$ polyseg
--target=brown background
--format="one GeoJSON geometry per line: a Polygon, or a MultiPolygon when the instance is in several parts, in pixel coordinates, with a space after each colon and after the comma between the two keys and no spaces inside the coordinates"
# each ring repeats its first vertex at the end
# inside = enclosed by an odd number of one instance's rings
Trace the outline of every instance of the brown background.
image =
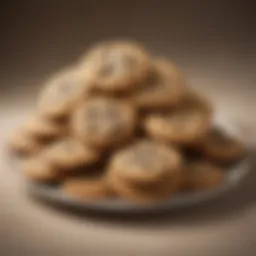
{"type": "Polygon", "coordinates": [[[253,146],[256,141],[255,131],[256,61],[255,10],[253,1],[194,1],[110,1],[7,1],[1,4],[0,15],[1,40],[0,47],[0,127],[1,131],[0,202],[0,256],[33,255],[89,255],[141,255],[233,255],[256,255],[255,186],[256,177],[253,173],[236,191],[208,204],[185,211],[174,213],[167,217],[150,220],[119,220],[66,214],[37,203],[26,196],[22,180],[11,163],[4,147],[7,135],[31,108],[35,101],[35,96],[45,79],[54,72],[74,62],[92,44],[101,40],[116,38],[129,38],[141,41],[154,53],[169,56],[179,64],[187,75],[189,83],[202,91],[214,101],[217,113],[226,116],[245,131],[244,136],[253,146]]]}

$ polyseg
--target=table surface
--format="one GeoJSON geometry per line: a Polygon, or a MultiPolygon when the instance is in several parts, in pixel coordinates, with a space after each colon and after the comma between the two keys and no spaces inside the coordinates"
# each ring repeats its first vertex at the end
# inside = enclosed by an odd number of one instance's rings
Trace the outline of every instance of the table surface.
{"type": "MultiPolygon", "coordinates": [[[[50,13],[46,22],[44,8],[36,16],[32,11],[27,17],[23,12],[16,11],[15,15],[22,14],[22,24],[17,24],[14,41],[12,33],[3,39],[4,47],[1,51],[5,62],[0,71],[0,220],[0,255],[13,256],[28,255],[47,256],[83,255],[90,256],[109,255],[113,256],[156,255],[203,255],[207,256],[222,255],[256,255],[256,205],[255,201],[256,189],[256,174],[255,170],[256,161],[252,162],[252,172],[237,189],[209,203],[159,216],[143,216],[139,218],[126,218],[69,212],[40,203],[27,195],[23,177],[11,159],[6,148],[6,140],[11,131],[19,125],[27,114],[33,111],[40,86],[49,74],[67,65],[82,53],[87,41],[78,37],[82,31],[81,26],[77,27],[84,18],[81,11],[78,16],[73,15],[72,26],[64,19],[68,14],[67,8],[61,9],[59,14],[62,18],[56,19],[56,23],[51,23],[54,16],[50,13]],[[40,31],[31,24],[31,20],[37,24],[47,22],[40,31]],[[48,41],[43,39],[46,34],[50,35],[48,41]],[[65,35],[67,40],[61,45],[65,35]],[[62,30],[62,23],[66,29],[62,30]],[[17,38],[19,45],[15,43],[17,38]],[[73,41],[69,38],[73,36],[73,41]]],[[[144,28],[144,36],[142,41],[147,43],[155,51],[171,57],[181,65],[188,78],[188,83],[206,94],[214,103],[217,115],[223,115],[244,131],[244,140],[254,148],[256,141],[256,127],[255,112],[256,108],[255,65],[256,53],[251,40],[245,40],[244,28],[239,28],[228,36],[222,31],[222,38],[217,38],[213,29],[212,44],[206,36],[206,44],[202,38],[204,32],[199,33],[201,41],[194,40],[193,36],[184,39],[187,43],[187,47],[178,42],[184,42],[180,33],[175,30],[178,41],[173,40],[167,35],[161,37],[161,41],[151,37],[151,31],[144,28]],[[171,46],[166,42],[174,42],[171,46]]],[[[115,28],[114,20],[105,25],[110,29],[110,36],[121,31],[115,28]]],[[[186,26],[190,24],[182,20],[179,31],[190,33],[186,26]]],[[[141,13],[137,8],[134,14],[133,25],[139,20],[141,13]]],[[[100,39],[98,30],[91,34],[92,41],[100,39]]],[[[165,18],[170,16],[166,14],[158,19],[161,26],[166,22],[165,18]]],[[[139,35],[142,31],[134,25],[134,36],[139,35]]],[[[205,29],[200,21],[196,26],[201,24],[200,29],[205,29]]],[[[159,34],[157,29],[153,27],[154,33],[159,34]]],[[[119,14],[118,18],[124,22],[119,14]]]]}

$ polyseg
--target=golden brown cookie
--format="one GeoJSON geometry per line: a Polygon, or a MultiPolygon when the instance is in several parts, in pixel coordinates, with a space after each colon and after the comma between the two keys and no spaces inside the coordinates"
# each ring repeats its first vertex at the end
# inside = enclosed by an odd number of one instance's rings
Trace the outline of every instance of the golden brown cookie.
{"type": "Polygon", "coordinates": [[[199,109],[209,115],[211,115],[213,112],[213,106],[209,99],[197,91],[192,89],[188,89],[185,96],[183,99],[183,100],[179,106],[177,106],[178,110],[180,108],[192,108],[199,109]]]}
{"type": "Polygon", "coordinates": [[[155,182],[156,180],[160,180],[168,174],[173,177],[176,177],[179,173],[180,168],[182,164],[182,159],[180,154],[173,148],[160,143],[148,140],[141,140],[134,143],[118,151],[114,154],[110,160],[108,170],[110,176],[119,177],[126,181],[136,182],[141,183],[145,182],[146,183],[155,182]]]}
{"type": "Polygon", "coordinates": [[[77,177],[79,178],[74,178],[70,177],[72,178],[67,179],[63,182],[62,189],[67,193],[72,196],[82,199],[91,200],[98,199],[96,200],[107,198],[111,196],[112,194],[104,177],[97,177],[91,178],[85,177],[86,178],[77,177]]]}
{"type": "Polygon", "coordinates": [[[23,127],[31,136],[41,139],[52,139],[65,135],[66,132],[67,134],[67,129],[65,129],[66,127],[60,123],[45,117],[39,114],[35,114],[29,118],[23,127]]]}
{"type": "Polygon", "coordinates": [[[124,92],[133,90],[136,87],[145,79],[148,74],[151,65],[150,58],[143,46],[133,42],[126,42],[118,41],[116,42],[109,42],[101,44],[95,47],[86,55],[81,64],[81,70],[83,70],[87,78],[96,90],[110,92],[124,92]]]}
{"type": "Polygon", "coordinates": [[[9,146],[10,148],[15,154],[23,156],[24,155],[29,155],[34,154],[40,151],[44,146],[44,144],[40,141],[34,137],[24,129],[20,129],[14,132],[9,140],[9,146]]]}
{"type": "Polygon", "coordinates": [[[21,163],[21,168],[24,173],[29,179],[40,182],[52,182],[57,181],[61,178],[57,172],[56,167],[55,167],[49,162],[40,155],[36,155],[38,156],[33,156],[23,160],[21,163]]]}
{"type": "Polygon", "coordinates": [[[221,183],[224,179],[224,171],[220,167],[205,160],[189,160],[184,166],[182,173],[182,181],[181,190],[193,190],[208,189],[216,187],[221,184],[221,183]]]}
{"type": "Polygon", "coordinates": [[[155,109],[162,108],[171,107],[178,104],[184,97],[186,90],[186,82],[184,76],[178,67],[173,63],[167,60],[163,59],[157,59],[154,63],[151,76],[147,80],[144,87],[139,89],[131,96],[131,100],[141,109],[155,109]]]}
{"type": "Polygon", "coordinates": [[[94,147],[101,148],[105,148],[114,146],[123,142],[129,139],[133,134],[135,128],[136,118],[135,109],[134,111],[133,107],[126,103],[121,101],[109,98],[92,98],[87,101],[76,110],[72,119],[72,127],[74,136],[76,136],[78,140],[80,140],[86,144],[94,147]]]}
{"type": "Polygon", "coordinates": [[[184,145],[189,144],[200,138],[206,134],[210,128],[211,122],[211,109],[207,102],[199,101],[201,98],[193,93],[193,98],[189,98],[185,101],[178,107],[174,109],[169,111],[150,114],[145,118],[144,123],[144,128],[149,135],[156,139],[161,141],[184,145]]]}
{"type": "Polygon", "coordinates": [[[88,92],[89,85],[84,76],[80,71],[74,68],[66,69],[53,77],[47,82],[44,88],[39,96],[38,103],[38,109],[41,114],[51,118],[57,119],[62,118],[68,116],[77,103],[85,98],[88,92]]]}
{"type": "Polygon", "coordinates": [[[72,171],[80,166],[84,166],[89,165],[98,161],[100,156],[98,152],[87,146],[77,140],[70,138],[66,138],[53,143],[42,152],[42,154],[46,160],[56,167],[61,170],[68,171],[72,171]]]}
{"type": "Polygon", "coordinates": [[[116,175],[110,175],[108,181],[110,186],[117,196],[126,199],[136,202],[144,202],[144,203],[162,200],[168,198],[178,191],[179,189],[181,177],[180,178],[181,172],[177,172],[176,175],[169,174],[164,176],[161,178],[148,182],[134,181],[128,180],[116,175]]]}
{"type": "Polygon", "coordinates": [[[214,128],[208,133],[199,141],[195,144],[195,148],[205,156],[213,160],[225,163],[231,163],[241,158],[245,153],[245,149],[243,144],[231,135],[229,135],[225,132],[217,128],[214,128]]]}

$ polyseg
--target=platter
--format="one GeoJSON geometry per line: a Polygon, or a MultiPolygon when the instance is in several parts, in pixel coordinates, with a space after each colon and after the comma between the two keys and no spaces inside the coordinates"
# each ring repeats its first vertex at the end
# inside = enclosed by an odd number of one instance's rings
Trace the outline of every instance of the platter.
{"type": "MultiPolygon", "coordinates": [[[[140,204],[126,201],[123,199],[107,199],[99,201],[89,201],[78,199],[67,194],[57,186],[38,183],[27,181],[27,186],[28,190],[31,195],[57,205],[77,209],[84,211],[92,210],[92,211],[116,213],[131,213],[142,212],[157,211],[170,210],[190,206],[207,201],[220,196],[234,188],[239,184],[249,171],[250,163],[250,153],[248,148],[248,152],[244,158],[237,163],[225,170],[225,177],[221,185],[213,189],[204,190],[193,192],[181,193],[171,196],[170,198],[163,201],[156,202],[149,204],[140,204]]],[[[234,126],[219,120],[215,120],[218,126],[239,138],[240,133],[234,126]]]]}

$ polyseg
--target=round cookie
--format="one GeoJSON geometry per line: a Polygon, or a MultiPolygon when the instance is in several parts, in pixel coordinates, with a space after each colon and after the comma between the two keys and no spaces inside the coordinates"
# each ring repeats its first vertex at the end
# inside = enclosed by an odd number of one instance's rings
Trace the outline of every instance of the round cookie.
{"type": "Polygon", "coordinates": [[[76,178],[72,178],[72,177],[65,180],[62,185],[62,189],[68,194],[72,196],[74,196],[81,199],[91,200],[96,199],[102,199],[110,197],[112,194],[109,188],[105,178],[101,177],[87,178],[89,177],[81,178],[82,177],[76,178]]]}
{"type": "Polygon", "coordinates": [[[47,147],[42,153],[45,159],[52,164],[57,167],[61,170],[71,171],[81,166],[89,165],[96,162],[99,158],[99,153],[89,147],[86,146],[80,142],[71,138],[67,138],[56,142],[47,147]]]}
{"type": "Polygon", "coordinates": [[[132,106],[124,102],[115,99],[107,98],[99,98],[95,98],[89,99],[75,111],[71,123],[72,128],[74,134],[78,139],[91,146],[99,148],[105,148],[110,147],[125,141],[133,135],[135,127],[136,117],[135,111],[132,106]]]}
{"type": "Polygon", "coordinates": [[[112,189],[117,196],[136,202],[150,202],[162,200],[168,198],[172,195],[179,190],[180,181],[181,179],[179,171],[176,176],[168,174],[164,178],[164,176],[160,179],[153,180],[147,183],[143,182],[133,181],[132,182],[116,175],[111,175],[108,181],[112,189]]]}
{"type": "Polygon", "coordinates": [[[34,137],[29,133],[23,129],[18,129],[20,130],[15,131],[11,137],[10,136],[9,143],[10,149],[15,153],[19,155],[29,155],[34,154],[41,150],[44,146],[44,144],[40,141],[34,137]]]}
{"type": "Polygon", "coordinates": [[[182,163],[181,155],[173,148],[167,146],[160,143],[144,139],[134,143],[118,151],[114,154],[110,160],[108,170],[109,176],[119,177],[123,180],[136,183],[153,183],[169,175],[175,180],[179,173],[182,163]]]}
{"type": "Polygon", "coordinates": [[[222,169],[216,165],[213,164],[205,160],[189,160],[185,165],[183,169],[182,174],[181,190],[193,190],[208,189],[216,187],[221,184],[221,183],[224,179],[224,173],[222,169]]]}
{"type": "Polygon", "coordinates": [[[69,114],[77,103],[86,97],[89,89],[89,85],[85,78],[83,74],[74,68],[70,68],[63,71],[51,78],[46,84],[44,88],[39,96],[38,103],[38,108],[40,113],[48,117],[56,119],[62,118],[68,116],[69,114]]]}
{"type": "Polygon", "coordinates": [[[177,66],[173,63],[167,60],[163,59],[157,59],[154,63],[152,73],[150,77],[146,80],[146,86],[142,87],[131,96],[131,100],[141,109],[152,109],[171,107],[178,104],[183,98],[185,94],[186,90],[186,82],[184,76],[177,66]]]}
{"type": "Polygon", "coordinates": [[[42,155],[39,155],[31,157],[24,159],[21,163],[21,168],[24,173],[29,179],[40,182],[52,182],[57,181],[61,178],[60,177],[55,167],[45,159],[40,156],[42,155]]]}
{"type": "Polygon", "coordinates": [[[169,111],[150,114],[145,118],[143,126],[147,133],[154,138],[161,141],[184,145],[189,144],[200,138],[205,135],[210,128],[211,122],[211,109],[207,102],[203,102],[203,100],[198,96],[192,93],[180,106],[175,109],[169,111]]]}
{"type": "Polygon", "coordinates": [[[88,53],[81,63],[81,68],[92,85],[95,90],[110,92],[124,92],[133,90],[136,87],[145,79],[149,72],[150,68],[150,58],[143,46],[133,42],[126,42],[118,41],[116,42],[109,42],[101,44],[95,47],[90,51],[88,53]]]}
{"type": "Polygon", "coordinates": [[[198,109],[205,112],[206,114],[211,115],[213,112],[213,106],[209,100],[204,96],[197,91],[192,89],[188,89],[186,93],[181,104],[177,106],[177,109],[182,108],[193,108],[198,109]]]}
{"type": "Polygon", "coordinates": [[[216,129],[213,129],[202,138],[195,146],[203,155],[213,160],[214,160],[225,163],[231,163],[241,158],[245,153],[245,149],[242,143],[238,141],[233,137],[232,136],[227,134],[219,129],[215,128],[216,129]]]}
{"type": "Polygon", "coordinates": [[[47,139],[51,139],[59,137],[65,134],[65,130],[62,124],[59,123],[49,119],[41,115],[37,114],[35,114],[29,118],[23,127],[28,133],[37,138],[47,139]]]}

